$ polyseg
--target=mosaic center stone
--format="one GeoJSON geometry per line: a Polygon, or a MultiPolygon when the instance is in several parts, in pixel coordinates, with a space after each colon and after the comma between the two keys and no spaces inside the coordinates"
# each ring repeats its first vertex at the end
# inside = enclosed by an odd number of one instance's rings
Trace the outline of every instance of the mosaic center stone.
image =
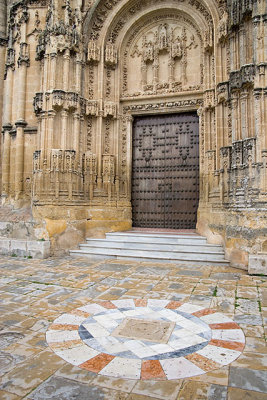
{"type": "Polygon", "coordinates": [[[244,348],[245,340],[244,334],[238,325],[227,316],[205,307],[190,303],[181,303],[177,301],[150,299],[119,299],[121,300],[100,301],[80,307],[58,317],[50,327],[46,334],[47,341],[52,350],[59,356],[74,365],[92,372],[105,376],[130,379],[181,379],[203,374],[229,364],[239,357],[244,348]]]}
{"type": "Polygon", "coordinates": [[[112,336],[122,337],[145,340],[153,342],[163,343],[167,343],[172,332],[175,326],[175,322],[167,322],[156,320],[146,320],[134,318],[126,318],[118,327],[118,328],[113,331],[112,336]]]}

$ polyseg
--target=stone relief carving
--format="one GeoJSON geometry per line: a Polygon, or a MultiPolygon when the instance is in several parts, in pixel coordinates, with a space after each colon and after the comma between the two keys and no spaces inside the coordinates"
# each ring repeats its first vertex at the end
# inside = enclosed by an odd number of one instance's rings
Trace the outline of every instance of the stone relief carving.
{"type": "MultiPolygon", "coordinates": [[[[191,27],[185,26],[187,21],[179,19],[170,20],[165,17],[168,22],[161,23],[157,22],[141,35],[136,35],[136,31],[132,34],[124,52],[124,64],[122,85],[123,93],[123,97],[133,97],[162,93],[171,93],[189,90],[196,90],[200,89],[201,76],[201,67],[198,65],[198,71],[193,72],[194,67],[190,66],[188,76],[188,65],[189,59],[194,58],[198,64],[201,58],[201,42],[196,31],[191,27]],[[134,71],[134,79],[131,80],[134,71]]],[[[160,20],[157,16],[156,21],[160,20]]]]}

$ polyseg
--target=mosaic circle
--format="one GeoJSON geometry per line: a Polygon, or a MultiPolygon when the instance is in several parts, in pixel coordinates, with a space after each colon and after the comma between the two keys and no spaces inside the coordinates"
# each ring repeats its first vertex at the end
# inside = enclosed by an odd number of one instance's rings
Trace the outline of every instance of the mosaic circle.
{"type": "Polygon", "coordinates": [[[243,332],[238,325],[226,316],[213,310],[189,303],[181,303],[176,301],[147,299],[123,299],[111,301],[101,301],[80,307],[56,319],[47,332],[46,336],[48,344],[55,353],[68,362],[81,368],[106,376],[134,379],[154,380],[158,379],[163,380],[180,379],[193,376],[200,375],[228,364],[238,358],[244,348],[245,340],[243,332]]]}

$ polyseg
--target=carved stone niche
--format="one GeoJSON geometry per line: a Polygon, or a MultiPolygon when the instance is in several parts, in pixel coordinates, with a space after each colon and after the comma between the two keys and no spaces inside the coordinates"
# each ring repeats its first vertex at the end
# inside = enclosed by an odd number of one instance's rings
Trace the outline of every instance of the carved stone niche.
{"type": "Polygon", "coordinates": [[[254,164],[256,160],[256,138],[248,138],[243,141],[243,164],[245,165],[254,164]]]}
{"type": "Polygon", "coordinates": [[[250,85],[250,86],[254,84],[255,74],[255,65],[253,64],[248,64],[243,66],[242,66],[240,70],[230,72],[230,78],[229,82],[231,91],[232,90],[239,89],[243,86],[246,85],[250,85]]]}
{"type": "Polygon", "coordinates": [[[212,90],[208,90],[204,92],[204,108],[208,109],[209,108],[214,108],[215,106],[215,92],[212,88],[212,90]]]}
{"type": "Polygon", "coordinates": [[[204,36],[204,47],[205,51],[211,53],[213,50],[213,32],[211,28],[210,28],[206,30],[205,29],[204,36]]]}
{"type": "Polygon", "coordinates": [[[57,110],[58,109],[62,108],[65,100],[65,91],[61,90],[54,90],[52,96],[52,103],[53,109],[57,110]]]}
{"type": "Polygon", "coordinates": [[[114,44],[110,42],[109,41],[106,45],[105,50],[105,63],[108,67],[113,68],[117,67],[116,66],[118,61],[118,57],[117,50],[114,44]]]}
{"type": "Polygon", "coordinates": [[[230,146],[225,146],[220,149],[220,156],[221,170],[224,171],[228,171],[231,167],[231,153],[232,147],[230,146]]]}
{"type": "Polygon", "coordinates": [[[227,82],[222,82],[217,85],[217,100],[218,104],[221,103],[227,102],[229,99],[229,83],[227,82]]]}
{"type": "Polygon", "coordinates": [[[218,29],[218,39],[220,42],[224,42],[226,40],[228,33],[228,14],[225,10],[219,22],[218,29]]]}
{"type": "Polygon", "coordinates": [[[37,115],[43,111],[43,93],[41,92],[37,93],[36,94],[33,101],[34,111],[36,115],[37,115]]]}
{"type": "Polygon", "coordinates": [[[241,67],[241,84],[244,85],[251,84],[251,86],[254,82],[255,76],[255,65],[253,64],[248,64],[241,67]]]}
{"type": "Polygon", "coordinates": [[[7,49],[6,64],[5,63],[6,67],[6,68],[10,68],[9,67],[13,69],[14,71],[15,65],[15,50],[13,48],[9,48],[7,49]]]}
{"type": "Polygon", "coordinates": [[[243,164],[243,141],[241,140],[233,143],[232,150],[232,168],[235,169],[239,167],[243,164]]]}
{"type": "Polygon", "coordinates": [[[89,115],[94,116],[98,116],[99,112],[99,105],[98,101],[94,100],[86,100],[85,111],[85,113],[88,117],[89,115]]]}
{"type": "Polygon", "coordinates": [[[232,71],[230,74],[230,78],[229,82],[230,88],[231,90],[240,89],[241,87],[241,75],[239,70],[237,71],[232,71]]]}
{"type": "Polygon", "coordinates": [[[98,63],[100,60],[100,49],[96,41],[94,40],[90,40],[88,44],[88,54],[87,59],[89,63],[98,63]]]}
{"type": "Polygon", "coordinates": [[[104,104],[104,108],[103,113],[104,111],[104,116],[105,118],[109,116],[115,118],[116,118],[117,112],[117,108],[116,103],[112,102],[105,102],[104,104]]]}
{"type": "Polygon", "coordinates": [[[29,49],[28,44],[23,42],[24,43],[20,43],[20,48],[18,62],[18,66],[21,66],[24,62],[28,67],[30,64],[29,49]]]}

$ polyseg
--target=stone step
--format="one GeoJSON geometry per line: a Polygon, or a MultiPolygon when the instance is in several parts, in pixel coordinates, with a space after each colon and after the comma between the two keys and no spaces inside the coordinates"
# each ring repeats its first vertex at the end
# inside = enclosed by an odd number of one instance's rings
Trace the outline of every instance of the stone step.
{"type": "Polygon", "coordinates": [[[229,266],[229,262],[226,260],[218,260],[214,259],[211,261],[202,261],[198,259],[185,260],[179,259],[173,259],[153,258],[153,254],[150,253],[150,257],[137,257],[133,256],[126,255],[128,256],[118,255],[120,256],[114,255],[105,255],[101,254],[89,253],[85,251],[79,250],[71,250],[69,255],[76,257],[84,257],[88,258],[92,261],[115,259],[129,261],[149,262],[166,263],[178,263],[183,265],[198,266],[208,265],[217,266],[229,266]]]}
{"type": "Polygon", "coordinates": [[[219,261],[224,261],[224,252],[218,253],[205,253],[195,252],[193,248],[192,248],[191,252],[171,251],[156,251],[136,249],[132,250],[131,249],[115,248],[110,248],[108,247],[104,248],[87,245],[86,247],[81,247],[81,249],[70,253],[77,252],[84,254],[86,253],[91,254],[118,256],[144,258],[162,259],[183,260],[187,260],[210,261],[214,260],[219,261]]]}
{"type": "Polygon", "coordinates": [[[121,232],[116,232],[114,233],[106,233],[106,239],[111,240],[121,241],[125,241],[129,242],[132,241],[136,242],[149,243],[154,242],[152,243],[173,244],[177,244],[196,245],[194,244],[203,245],[207,244],[206,238],[198,235],[182,235],[160,234],[127,233],[121,232]]]}
{"type": "Polygon", "coordinates": [[[79,250],[73,250],[69,253],[74,256],[86,256],[92,259],[105,259],[112,258],[134,260],[140,261],[163,262],[194,263],[194,265],[229,265],[229,262],[225,260],[225,256],[222,246],[218,245],[208,244],[206,238],[199,235],[193,232],[172,234],[170,233],[149,233],[128,231],[122,232],[106,233],[106,239],[87,239],[87,244],[81,244],[79,250]]]}
{"type": "MultiPolygon", "coordinates": [[[[106,248],[107,247],[112,248],[133,249],[159,251],[171,251],[192,252],[192,244],[181,244],[173,243],[175,244],[163,243],[155,243],[151,237],[150,242],[143,242],[142,240],[138,241],[138,238],[132,239],[132,241],[125,241],[111,240],[111,238],[106,239],[87,239],[87,244],[81,244],[80,248],[84,250],[89,246],[106,248]]],[[[209,244],[202,245],[198,243],[194,245],[194,252],[197,253],[224,254],[222,246],[209,244]]]]}

